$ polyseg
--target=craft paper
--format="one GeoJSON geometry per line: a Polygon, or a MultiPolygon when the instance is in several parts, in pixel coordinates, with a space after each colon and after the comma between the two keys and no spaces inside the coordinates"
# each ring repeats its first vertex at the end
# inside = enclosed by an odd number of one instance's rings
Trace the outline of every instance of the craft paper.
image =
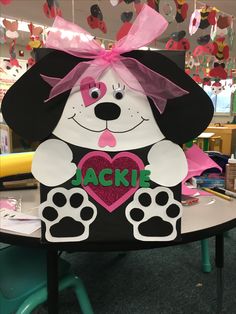
{"type": "Polygon", "coordinates": [[[189,34],[191,35],[195,34],[199,27],[201,19],[201,15],[199,11],[200,10],[195,10],[192,14],[190,19],[189,28],[189,34]]]}
{"type": "Polygon", "coordinates": [[[187,160],[188,167],[188,171],[187,175],[184,179],[182,185],[182,189],[183,187],[182,193],[186,195],[190,195],[194,194],[192,189],[190,190],[185,184],[186,181],[195,176],[197,176],[201,175],[204,171],[208,169],[215,168],[219,170],[220,171],[222,171],[221,167],[217,164],[205,153],[196,145],[194,144],[192,147],[185,151],[185,155],[187,160]]]}
{"type": "Polygon", "coordinates": [[[34,216],[24,214],[7,209],[1,209],[0,212],[0,228],[6,230],[23,234],[30,234],[37,230],[41,227],[41,224],[39,218],[34,216]]]}
{"type": "Polygon", "coordinates": [[[176,13],[175,19],[177,23],[181,23],[186,20],[188,9],[188,4],[184,1],[186,0],[175,0],[177,12],[176,13]]]}
{"type": "Polygon", "coordinates": [[[181,223],[180,184],[187,172],[187,162],[180,145],[201,133],[212,118],[213,108],[210,98],[181,68],[184,63],[184,54],[180,52],[165,52],[133,50],[143,46],[152,41],[163,32],[168,23],[159,14],[144,4],[140,13],[130,29],[129,33],[113,46],[111,50],[106,51],[94,40],[92,35],[77,26],[62,19],[56,19],[57,33],[50,32],[47,43],[53,50],[40,49],[38,56],[44,56],[9,90],[2,103],[2,110],[4,118],[12,129],[26,138],[30,137],[42,141],[35,153],[32,168],[32,172],[39,181],[41,194],[40,215],[42,222],[42,242],[78,242],[86,249],[88,244],[100,248],[101,244],[127,243],[130,248],[145,246],[145,242],[179,240],[181,223]],[[73,31],[73,36],[68,37],[64,29],[73,31]],[[168,59],[165,55],[176,61],[179,66],[168,59]]]}
{"type": "Polygon", "coordinates": [[[161,15],[165,17],[165,18],[168,22],[169,23],[173,22],[175,18],[176,14],[176,6],[174,0],[163,0],[165,1],[161,1],[159,5],[159,11],[161,15]]]}

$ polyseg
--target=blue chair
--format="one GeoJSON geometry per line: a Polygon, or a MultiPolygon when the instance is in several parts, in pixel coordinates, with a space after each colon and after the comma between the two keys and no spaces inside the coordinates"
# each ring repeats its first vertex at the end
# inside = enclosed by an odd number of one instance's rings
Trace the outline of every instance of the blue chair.
{"type": "MultiPolygon", "coordinates": [[[[39,305],[47,300],[47,290],[46,259],[46,251],[41,249],[30,249],[14,246],[10,246],[0,250],[0,314],[29,314],[39,305]]],[[[83,314],[93,314],[93,312],[86,290],[80,278],[69,273],[70,264],[59,257],[59,292],[69,287],[74,288],[75,293],[80,305],[83,314]]]]}

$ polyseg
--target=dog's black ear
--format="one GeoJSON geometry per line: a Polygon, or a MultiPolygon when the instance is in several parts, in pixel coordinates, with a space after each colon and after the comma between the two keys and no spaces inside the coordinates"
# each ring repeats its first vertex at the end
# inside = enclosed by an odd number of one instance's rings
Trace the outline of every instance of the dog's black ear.
{"type": "Polygon", "coordinates": [[[193,81],[191,77],[182,70],[173,62],[169,59],[156,51],[135,51],[124,55],[135,58],[154,71],[159,73],[188,92],[188,94],[184,96],[169,100],[168,101],[164,113],[160,114],[154,105],[152,104],[153,113],[158,124],[161,130],[167,139],[179,144],[183,144],[195,138],[207,128],[213,116],[214,108],[211,100],[202,88],[198,84],[193,81]]]}
{"type": "Polygon", "coordinates": [[[56,97],[50,101],[44,102],[49,96],[51,86],[42,79],[41,74],[53,77],[63,77],[81,60],[64,52],[53,50],[48,53],[23,75],[7,92],[2,102],[2,110],[3,116],[6,122],[14,131],[25,139],[34,140],[41,140],[47,137],[53,130],[57,124],[64,108],[64,106],[69,95],[69,91],[56,97]]]}

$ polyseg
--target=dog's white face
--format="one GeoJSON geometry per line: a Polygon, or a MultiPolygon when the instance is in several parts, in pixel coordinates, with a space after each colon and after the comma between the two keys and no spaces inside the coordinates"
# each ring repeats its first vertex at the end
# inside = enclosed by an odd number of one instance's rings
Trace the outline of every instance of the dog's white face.
{"type": "Polygon", "coordinates": [[[106,151],[120,151],[141,148],[158,142],[165,137],[160,130],[154,118],[150,105],[146,96],[129,88],[113,71],[109,69],[98,82],[91,83],[86,85],[79,91],[72,90],[68,99],[61,117],[56,127],[53,132],[54,135],[63,140],[74,145],[87,148],[106,151]]]}

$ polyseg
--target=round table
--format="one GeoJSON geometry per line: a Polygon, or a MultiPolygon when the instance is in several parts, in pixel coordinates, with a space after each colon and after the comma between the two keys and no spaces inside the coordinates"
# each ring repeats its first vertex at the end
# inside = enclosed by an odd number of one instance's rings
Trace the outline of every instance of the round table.
{"type": "MultiPolygon", "coordinates": [[[[55,314],[59,311],[57,307],[58,301],[58,282],[57,265],[58,251],[64,250],[69,251],[114,251],[143,249],[147,249],[177,245],[200,240],[215,236],[215,262],[217,269],[217,312],[220,313],[222,305],[223,292],[222,285],[222,272],[224,264],[224,240],[223,233],[226,231],[236,227],[236,199],[229,201],[213,195],[208,196],[201,196],[198,204],[190,206],[184,206],[181,227],[181,240],[177,242],[173,241],[169,242],[145,242],[131,247],[126,242],[112,243],[102,243],[99,248],[97,244],[81,243],[41,243],[41,229],[29,235],[25,235],[4,230],[0,228],[0,242],[31,247],[43,247],[47,250],[48,310],[48,314],[55,314]]],[[[37,214],[37,208],[40,201],[39,190],[21,190],[15,191],[1,192],[1,197],[11,197],[20,198],[22,202],[22,212],[33,214],[37,214]]]]}

